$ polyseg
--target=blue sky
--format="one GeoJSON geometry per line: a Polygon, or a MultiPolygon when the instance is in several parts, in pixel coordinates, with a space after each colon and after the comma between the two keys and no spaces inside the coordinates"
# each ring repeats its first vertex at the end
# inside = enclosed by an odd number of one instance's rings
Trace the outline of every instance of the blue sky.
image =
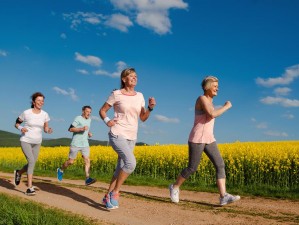
{"type": "Polygon", "coordinates": [[[72,137],[67,130],[74,117],[81,114],[81,106],[91,105],[93,118],[92,125],[93,139],[107,140],[108,127],[99,119],[98,111],[113,89],[118,88],[120,71],[126,67],[135,67],[139,79],[136,89],[144,94],[145,98],[156,97],[157,105],[150,118],[144,123],[140,122],[138,140],[151,144],[186,144],[193,124],[193,108],[197,97],[202,94],[200,83],[204,76],[213,75],[219,78],[219,94],[213,99],[216,107],[228,100],[232,102],[233,107],[215,121],[215,135],[218,143],[247,141],[299,140],[299,13],[299,0],[201,0],[197,1],[177,0],[34,0],[0,0],[0,56],[1,92],[0,96],[1,130],[19,133],[14,127],[15,120],[21,112],[30,107],[30,97],[33,92],[40,91],[46,96],[44,110],[48,112],[51,118],[50,125],[54,130],[52,136],[45,134],[44,138],[72,137]]]}

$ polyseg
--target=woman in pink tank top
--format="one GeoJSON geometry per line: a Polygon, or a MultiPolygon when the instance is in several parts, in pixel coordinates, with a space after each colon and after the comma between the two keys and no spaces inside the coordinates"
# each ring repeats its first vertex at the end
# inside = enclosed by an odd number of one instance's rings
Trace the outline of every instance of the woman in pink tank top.
{"type": "Polygon", "coordinates": [[[174,183],[169,186],[170,196],[172,202],[179,203],[179,188],[190,175],[196,172],[201,159],[202,154],[204,151],[213,164],[216,170],[216,180],[220,196],[220,205],[222,206],[236,201],[240,199],[240,196],[236,196],[226,193],[226,188],[225,181],[226,179],[224,162],[217,146],[213,131],[215,118],[221,115],[233,106],[229,100],[222,107],[215,109],[213,105],[213,99],[218,93],[218,79],[213,76],[207,76],[202,82],[203,95],[198,97],[195,106],[195,114],[194,125],[190,133],[188,141],[189,151],[189,160],[188,167],[182,170],[175,183],[174,183]]]}

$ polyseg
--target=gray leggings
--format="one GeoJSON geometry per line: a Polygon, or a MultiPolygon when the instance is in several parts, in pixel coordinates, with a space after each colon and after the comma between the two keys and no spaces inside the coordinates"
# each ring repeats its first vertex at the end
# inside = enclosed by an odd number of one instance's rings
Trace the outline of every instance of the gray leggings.
{"type": "Polygon", "coordinates": [[[27,164],[22,168],[25,170],[27,170],[27,174],[33,174],[33,169],[34,171],[35,164],[37,160],[40,149],[41,144],[31,144],[26,142],[22,142],[21,140],[21,144],[22,150],[27,160],[28,164],[27,164]]]}
{"type": "Polygon", "coordinates": [[[194,143],[188,142],[189,150],[189,158],[188,167],[184,169],[181,173],[181,176],[187,179],[191,174],[195,173],[197,169],[200,162],[203,151],[204,151],[209,158],[213,164],[216,170],[216,177],[217,179],[221,179],[226,177],[225,172],[225,165],[222,157],[221,156],[218,148],[216,142],[210,143],[212,144],[198,143],[194,143]]]}
{"type": "Polygon", "coordinates": [[[126,139],[119,135],[115,135],[110,132],[109,133],[109,141],[112,146],[114,150],[118,155],[118,160],[116,168],[114,173],[114,177],[117,177],[120,171],[121,170],[122,170],[128,174],[130,174],[135,170],[136,164],[136,159],[133,152],[135,146],[136,140],[130,140],[126,139]]]}

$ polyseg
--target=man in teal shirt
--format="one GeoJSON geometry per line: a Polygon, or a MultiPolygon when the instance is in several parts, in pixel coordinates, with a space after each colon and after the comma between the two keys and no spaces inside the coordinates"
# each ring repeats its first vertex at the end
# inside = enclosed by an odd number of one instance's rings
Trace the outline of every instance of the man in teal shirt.
{"type": "Polygon", "coordinates": [[[84,160],[85,166],[85,173],[86,177],[85,184],[89,185],[95,182],[96,180],[90,177],[90,157],[89,159],[90,153],[90,149],[88,140],[92,135],[93,134],[89,131],[90,129],[91,121],[90,117],[91,113],[92,110],[90,106],[83,106],[82,109],[82,114],[81,116],[77,116],[71,125],[68,130],[73,133],[72,141],[70,146],[69,159],[63,163],[62,167],[61,168],[57,168],[57,180],[62,181],[64,170],[69,166],[73,164],[76,158],[79,151],[80,151],[84,160]]]}

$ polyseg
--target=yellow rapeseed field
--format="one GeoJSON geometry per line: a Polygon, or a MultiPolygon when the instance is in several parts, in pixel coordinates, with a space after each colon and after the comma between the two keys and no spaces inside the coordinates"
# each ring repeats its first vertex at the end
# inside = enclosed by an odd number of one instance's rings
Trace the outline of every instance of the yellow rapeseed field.
{"type": "MultiPolygon", "coordinates": [[[[269,185],[288,188],[293,187],[298,187],[299,183],[299,141],[281,141],[279,142],[248,142],[244,143],[238,142],[218,145],[225,162],[226,168],[227,180],[230,184],[242,186],[245,185],[269,185]]],[[[157,146],[136,146],[134,151],[137,161],[137,166],[133,176],[142,176],[146,175],[155,178],[160,178],[172,180],[176,178],[183,168],[187,166],[188,160],[188,145],[159,145],[157,146]]],[[[107,146],[91,146],[91,163],[93,172],[112,174],[118,157],[111,147],[107,146]]],[[[37,169],[54,171],[68,158],[69,147],[42,147],[40,153],[36,167],[37,169]]],[[[12,148],[0,148],[0,168],[20,168],[26,161],[20,147],[12,148]]],[[[215,171],[213,165],[204,153],[197,172],[189,179],[192,181],[198,180],[204,183],[209,184],[215,183],[215,171]]],[[[78,159],[72,167],[74,169],[82,170],[83,164],[81,157],[78,157],[78,159]]]]}

